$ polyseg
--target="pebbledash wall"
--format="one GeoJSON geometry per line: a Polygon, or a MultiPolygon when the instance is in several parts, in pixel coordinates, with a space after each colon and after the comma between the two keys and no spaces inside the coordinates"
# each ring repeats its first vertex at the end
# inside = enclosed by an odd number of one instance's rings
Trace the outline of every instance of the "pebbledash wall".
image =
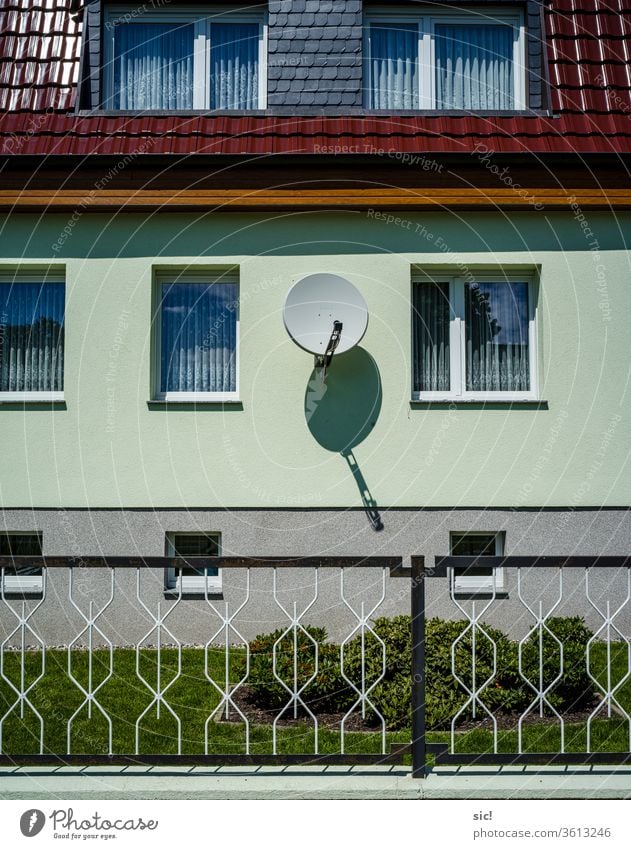
{"type": "MultiPolygon", "coordinates": [[[[220,531],[224,555],[448,554],[450,531],[504,531],[506,554],[628,554],[631,550],[629,448],[628,317],[631,312],[631,256],[627,249],[631,215],[575,210],[567,213],[415,213],[391,218],[377,211],[291,215],[84,214],[68,228],[68,215],[16,216],[2,222],[1,267],[60,266],[67,280],[65,403],[54,408],[0,405],[0,490],[3,530],[41,530],[45,555],[162,555],[167,531],[220,531]],[[538,368],[540,405],[411,405],[411,278],[414,267],[437,271],[526,270],[538,276],[538,368]],[[240,405],[169,408],[151,403],[151,292],[156,269],[237,269],[240,283],[240,405]],[[370,311],[369,327],[360,349],[333,363],[345,392],[332,390],[316,401],[322,411],[312,423],[313,360],[289,341],[282,322],[283,300],[294,279],[317,270],[346,275],[362,291],[370,311]],[[353,476],[334,438],[366,394],[377,400],[353,456],[383,518],[383,531],[372,531],[361,507],[358,475],[353,476]]],[[[66,578],[59,573],[37,617],[39,633],[60,644],[79,629],[67,602],[66,578]]],[[[118,644],[138,639],[149,626],[139,611],[131,575],[123,576],[106,628],[118,644]]],[[[285,621],[272,596],[268,573],[253,577],[251,601],[239,620],[245,638],[285,621]]],[[[339,575],[324,573],[320,596],[307,621],[326,624],[334,637],[344,632],[349,621],[339,602],[339,575]]],[[[183,599],[171,617],[174,633],[185,642],[205,642],[211,625],[203,600],[183,599]]],[[[526,623],[512,575],[508,575],[506,596],[495,604],[487,619],[519,633],[526,623]]],[[[408,611],[409,582],[390,578],[383,613],[408,611]]],[[[571,610],[588,613],[580,575],[567,575],[565,591],[571,610]]],[[[445,581],[430,581],[430,613],[457,615],[446,599],[445,581]]],[[[147,573],[142,596],[153,610],[164,597],[164,576],[147,573]]],[[[349,587],[350,596],[377,599],[376,575],[363,572],[349,587]]],[[[241,597],[244,575],[237,571],[224,576],[224,598],[231,603],[241,597]]],[[[105,591],[103,573],[88,576],[96,597],[105,591]]],[[[531,575],[533,592],[549,584],[548,574],[531,575]]],[[[4,610],[0,622],[6,629],[12,617],[4,610]]],[[[621,576],[603,575],[600,588],[621,576]]]]}

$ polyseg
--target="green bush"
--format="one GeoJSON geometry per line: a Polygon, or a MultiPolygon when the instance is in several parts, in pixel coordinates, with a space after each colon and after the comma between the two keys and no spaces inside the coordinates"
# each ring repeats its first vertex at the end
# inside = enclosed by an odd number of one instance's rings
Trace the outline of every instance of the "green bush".
{"type": "MultiPolygon", "coordinates": [[[[385,645],[385,670],[384,666],[384,646],[369,633],[364,637],[365,657],[365,678],[366,688],[384,676],[369,694],[369,698],[384,718],[388,728],[395,729],[409,725],[411,708],[411,618],[404,615],[391,618],[381,617],[374,621],[373,628],[378,637],[385,645]]],[[[344,671],[347,678],[361,691],[362,672],[361,637],[357,636],[344,646],[344,671]]],[[[353,690],[354,695],[351,704],[357,700],[358,693],[353,690]]],[[[369,717],[374,718],[373,713],[369,710],[369,717]]]]}
{"type": "MultiPolygon", "coordinates": [[[[446,728],[469,698],[465,688],[473,689],[472,653],[473,647],[472,632],[467,622],[433,618],[426,621],[426,722],[428,728],[446,728]],[[452,674],[452,650],[457,678],[452,674]]],[[[376,637],[368,632],[364,637],[365,666],[363,671],[366,689],[379,680],[368,696],[391,730],[409,726],[411,711],[411,621],[409,615],[392,618],[380,617],[372,624],[376,637]],[[384,669],[384,643],[387,649],[384,669]]],[[[533,700],[535,693],[519,674],[519,646],[498,629],[483,624],[476,634],[475,685],[479,687],[488,680],[479,698],[493,712],[523,711],[533,700]]],[[[305,688],[303,699],[314,713],[346,711],[357,702],[362,683],[361,637],[357,636],[343,646],[327,642],[325,628],[307,627],[307,632],[318,643],[318,670],[313,682],[305,688]]],[[[586,671],[586,645],[592,634],[579,616],[548,619],[547,626],[563,645],[563,675],[547,697],[558,711],[579,710],[593,700],[593,688],[586,671]]],[[[283,632],[279,631],[259,636],[251,643],[251,669],[249,683],[258,706],[277,711],[289,702],[290,694],[273,675],[273,646],[283,632]]],[[[312,642],[303,632],[298,633],[298,685],[302,686],[315,674],[315,653],[312,642]]],[[[288,634],[277,646],[277,673],[292,689],[294,672],[294,634],[288,634]]],[[[543,686],[549,685],[559,673],[560,652],[556,639],[544,632],[543,643],[543,686]]],[[[523,674],[537,686],[539,681],[539,637],[535,634],[523,644],[521,658],[523,674]]],[[[471,718],[471,706],[459,716],[462,720],[471,718]]],[[[478,706],[477,717],[484,717],[484,710],[478,706]]],[[[375,713],[368,708],[368,718],[375,720],[375,713]]]]}
{"type": "MultiPolygon", "coordinates": [[[[452,645],[457,677],[471,690],[474,684],[472,664],[473,642],[471,630],[465,621],[449,621],[433,618],[426,622],[426,721],[429,728],[447,727],[470,696],[452,673],[452,645]]],[[[480,694],[480,700],[492,711],[512,711],[520,708],[526,702],[517,670],[517,658],[516,645],[499,630],[483,624],[486,637],[477,630],[476,643],[475,686],[479,687],[484,682],[490,679],[489,683],[480,694]],[[493,643],[495,643],[495,676],[493,672],[493,643]]],[[[470,718],[472,713],[470,708],[460,716],[464,719],[470,718]]],[[[484,710],[477,704],[477,717],[484,716],[484,710]]]]}
{"type": "MultiPolygon", "coordinates": [[[[326,641],[327,634],[324,628],[307,626],[305,630],[309,636],[300,629],[297,634],[297,686],[301,689],[315,673],[315,651],[313,640],[318,644],[318,664],[317,675],[313,682],[306,687],[301,697],[313,712],[339,711],[344,708],[343,692],[346,688],[340,670],[340,647],[326,641]]],[[[284,633],[279,629],[273,632],[257,636],[250,644],[250,672],[248,684],[256,702],[262,708],[278,711],[288,703],[291,695],[274,674],[274,646],[284,633]]],[[[276,649],[276,673],[293,691],[294,683],[294,637],[292,632],[281,639],[276,649]]]]}
{"type": "MultiPolygon", "coordinates": [[[[580,616],[550,618],[546,623],[549,630],[555,637],[544,631],[542,642],[543,664],[543,687],[547,687],[559,676],[561,652],[557,640],[563,645],[563,674],[561,679],[552,689],[547,697],[549,702],[558,710],[575,710],[583,708],[593,700],[593,684],[587,675],[586,666],[587,643],[593,635],[580,616]]],[[[524,675],[539,689],[539,636],[536,632],[524,645],[522,652],[522,670],[524,675]]],[[[525,685],[529,704],[536,695],[532,689],[525,685]]]]}

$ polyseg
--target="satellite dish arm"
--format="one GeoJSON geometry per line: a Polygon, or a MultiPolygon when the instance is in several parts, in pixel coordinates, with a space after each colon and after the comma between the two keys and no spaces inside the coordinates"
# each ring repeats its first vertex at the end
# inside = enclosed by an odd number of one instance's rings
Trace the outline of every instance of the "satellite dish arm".
{"type": "Polygon", "coordinates": [[[333,330],[329,340],[325,354],[315,356],[315,366],[317,367],[326,369],[330,364],[334,353],[340,341],[343,324],[342,322],[335,320],[333,323],[333,330]]]}

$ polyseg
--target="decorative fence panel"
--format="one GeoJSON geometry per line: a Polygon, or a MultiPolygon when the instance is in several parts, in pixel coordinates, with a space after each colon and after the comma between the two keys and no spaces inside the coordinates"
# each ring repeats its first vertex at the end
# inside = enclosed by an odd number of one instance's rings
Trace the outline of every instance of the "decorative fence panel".
{"type": "Polygon", "coordinates": [[[374,695],[388,668],[388,648],[372,627],[384,603],[387,578],[411,576],[398,557],[281,558],[190,557],[156,558],[122,558],[4,557],[0,558],[3,637],[0,647],[0,763],[7,764],[370,764],[401,763],[411,746],[394,744],[374,695]],[[206,586],[202,593],[206,611],[201,645],[192,648],[181,641],[176,618],[186,607],[182,571],[193,568],[203,575],[205,569],[242,570],[241,597],[230,601],[215,597],[206,586]],[[251,576],[263,569],[264,584],[282,623],[269,643],[267,654],[252,656],[252,644],[240,630],[253,599],[251,576]],[[337,645],[325,643],[309,620],[320,593],[321,575],[324,570],[336,570],[338,604],[346,614],[347,634],[337,645]],[[53,604],[73,634],[62,647],[46,644],[38,617],[44,604],[53,604]],[[342,708],[325,715],[315,707],[328,670],[345,696],[342,708]],[[5,576],[26,569],[41,569],[41,590],[20,593],[6,590],[5,576]],[[117,604],[127,604],[129,631],[136,634],[133,647],[122,645],[108,615],[117,604]],[[148,581],[175,569],[175,588],[158,596],[147,592],[148,581]],[[264,711],[252,700],[253,661],[259,686],[275,702],[264,711]],[[369,571],[372,577],[367,598],[352,590],[348,583],[369,571]]]}
{"type": "Polygon", "coordinates": [[[430,765],[533,763],[631,763],[631,557],[439,557],[428,567],[419,555],[408,565],[399,557],[279,558],[190,557],[166,558],[0,558],[0,764],[189,764],[193,765],[336,764],[411,764],[413,777],[422,778],[430,765]],[[239,570],[238,591],[219,598],[206,587],[198,601],[202,639],[191,645],[183,570],[239,570]],[[455,579],[460,570],[508,569],[510,608],[505,587],[499,593],[494,577],[488,591],[464,594],[455,579]],[[385,626],[381,619],[392,580],[409,582],[411,617],[385,626]],[[251,612],[263,594],[277,617],[273,632],[253,640],[251,612]],[[426,600],[428,587],[450,597],[454,614],[448,621],[429,618],[426,600]],[[325,638],[321,627],[333,587],[342,636],[334,643],[325,638]],[[66,636],[56,642],[46,638],[44,611],[56,611],[66,636]],[[520,634],[509,637],[497,625],[510,609],[520,634]],[[24,567],[31,571],[29,588],[16,593],[14,581],[24,567]],[[179,576],[172,587],[160,578],[168,569],[179,576]],[[589,611],[587,625],[571,613],[589,611]],[[42,582],[35,588],[32,571],[40,569],[42,582]]]}
{"type": "Polygon", "coordinates": [[[628,636],[631,619],[631,557],[455,557],[439,557],[427,575],[433,579],[446,578],[455,615],[463,627],[450,645],[451,673],[460,690],[460,705],[434,737],[448,737],[448,742],[429,741],[427,749],[436,764],[611,764],[631,762],[631,643],[628,636]],[[495,578],[498,568],[511,570],[511,597],[518,600],[524,619],[517,623],[523,635],[511,643],[487,622],[503,605],[505,593],[498,590],[495,578]],[[492,577],[488,592],[467,594],[457,591],[456,574],[468,569],[489,569],[492,577]],[[575,615],[578,610],[590,614],[591,628],[575,615]],[[571,574],[571,592],[566,588],[571,574]]]}

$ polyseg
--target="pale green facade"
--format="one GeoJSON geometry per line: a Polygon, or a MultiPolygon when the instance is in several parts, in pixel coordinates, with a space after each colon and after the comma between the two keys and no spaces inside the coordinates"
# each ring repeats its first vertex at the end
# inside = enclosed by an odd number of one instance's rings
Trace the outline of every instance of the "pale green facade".
{"type": "Polygon", "coordinates": [[[362,292],[370,310],[369,328],[360,346],[376,363],[382,394],[375,404],[374,427],[361,433],[353,454],[376,503],[390,507],[613,507],[631,504],[629,363],[629,317],[631,313],[631,214],[584,213],[589,233],[577,213],[409,213],[389,222],[366,212],[291,214],[94,214],[87,211],[74,220],[68,215],[15,215],[3,223],[0,238],[1,265],[6,268],[53,263],[66,271],[65,408],[0,406],[0,499],[3,507],[246,507],[267,509],[360,506],[358,486],[335,441],[340,409],[350,416],[379,380],[370,359],[362,351],[342,356],[333,366],[345,375],[344,393],[332,387],[317,416],[308,422],[313,359],[290,342],[282,322],[282,306],[289,287],[300,276],[323,270],[347,276],[362,292]],[[537,318],[539,397],[548,404],[479,406],[411,405],[411,278],[416,265],[428,270],[528,270],[538,278],[537,318]],[[171,408],[150,405],[152,381],[152,284],[156,268],[237,268],[240,287],[239,405],[171,408]]]}

